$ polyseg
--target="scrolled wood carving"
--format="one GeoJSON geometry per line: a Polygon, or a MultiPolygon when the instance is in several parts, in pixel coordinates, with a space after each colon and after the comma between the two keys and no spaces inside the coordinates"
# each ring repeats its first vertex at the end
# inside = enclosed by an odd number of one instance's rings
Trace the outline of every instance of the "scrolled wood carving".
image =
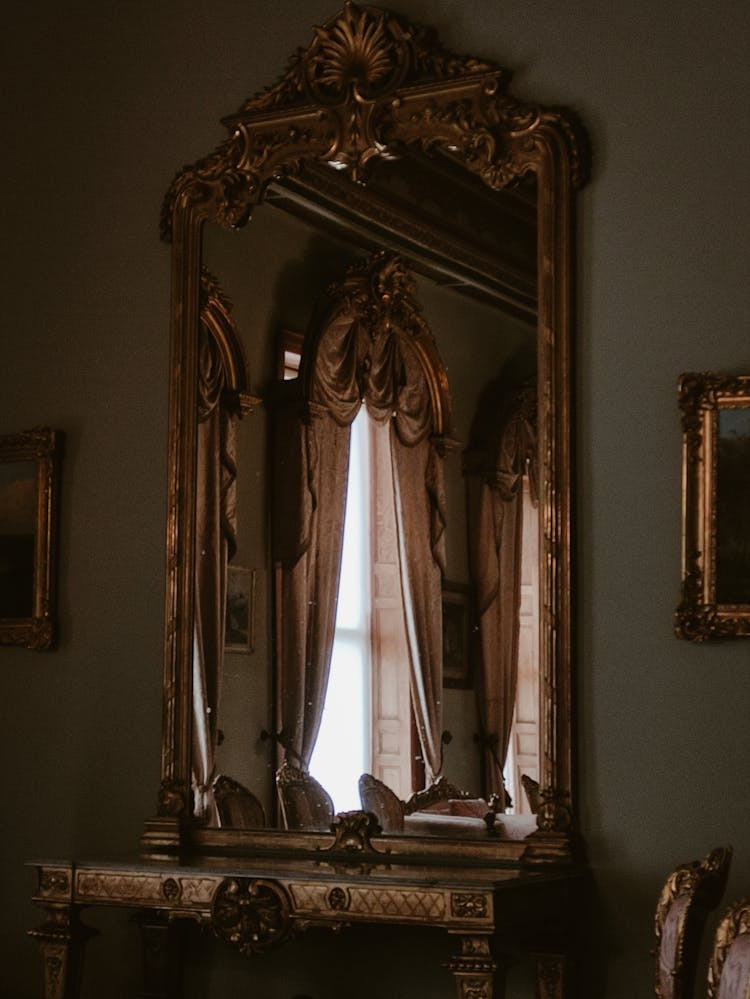
{"type": "Polygon", "coordinates": [[[178,817],[187,813],[189,790],[186,783],[182,781],[174,781],[164,780],[161,785],[159,796],[159,805],[158,814],[162,816],[169,816],[178,817]]]}
{"type": "Polygon", "coordinates": [[[171,239],[175,205],[193,203],[207,216],[227,227],[243,225],[270,180],[279,173],[291,172],[307,159],[328,162],[348,171],[359,180],[373,157],[393,158],[402,144],[415,144],[426,150],[437,145],[450,152],[493,188],[504,187],[532,168],[541,144],[548,143],[553,131],[571,154],[574,187],[584,184],[589,159],[582,132],[572,115],[546,112],[513,99],[506,93],[511,74],[498,65],[446,52],[432,32],[388,11],[346,2],[344,9],[316,30],[310,48],[295,51],[285,75],[272,88],[246,101],[237,113],[222,120],[232,134],[213,153],[181,171],[173,181],[163,207],[161,229],[164,239],[171,239]]]}
{"type": "Polygon", "coordinates": [[[371,837],[379,835],[382,831],[376,816],[372,812],[360,811],[341,812],[336,815],[331,827],[335,838],[330,850],[363,853],[377,853],[371,842],[371,837]]]}
{"type": "Polygon", "coordinates": [[[451,911],[454,916],[465,918],[469,918],[484,919],[488,917],[489,913],[488,897],[483,893],[455,893],[451,895],[451,911]]]}

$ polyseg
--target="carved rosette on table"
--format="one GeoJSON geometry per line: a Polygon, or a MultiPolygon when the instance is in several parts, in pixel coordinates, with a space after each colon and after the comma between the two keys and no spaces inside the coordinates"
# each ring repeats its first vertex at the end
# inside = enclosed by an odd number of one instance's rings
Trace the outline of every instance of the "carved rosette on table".
{"type": "Polygon", "coordinates": [[[290,904],[287,894],[277,882],[262,879],[227,878],[219,885],[214,896],[211,909],[211,923],[216,936],[238,949],[243,955],[248,956],[266,951],[280,944],[288,937],[291,926],[290,904]]]}
{"type": "Polygon", "coordinates": [[[491,912],[491,897],[484,893],[452,893],[451,898],[451,912],[453,916],[466,919],[487,919],[491,912]]]}

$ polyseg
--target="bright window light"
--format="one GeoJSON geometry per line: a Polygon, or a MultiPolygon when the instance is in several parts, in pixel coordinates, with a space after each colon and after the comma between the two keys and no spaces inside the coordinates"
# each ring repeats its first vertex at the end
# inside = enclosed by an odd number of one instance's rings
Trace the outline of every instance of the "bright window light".
{"type": "Polygon", "coordinates": [[[352,426],[344,536],[335,633],[327,694],[319,733],[310,764],[310,771],[332,797],[336,812],[360,809],[358,779],[362,773],[370,769],[370,613],[369,575],[370,563],[369,537],[370,533],[368,418],[363,405],[352,426]]]}

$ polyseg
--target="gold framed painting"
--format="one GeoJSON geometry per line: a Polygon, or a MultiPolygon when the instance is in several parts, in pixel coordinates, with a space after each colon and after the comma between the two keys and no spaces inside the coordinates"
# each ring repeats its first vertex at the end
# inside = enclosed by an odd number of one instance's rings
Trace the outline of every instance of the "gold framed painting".
{"type": "Polygon", "coordinates": [[[255,649],[255,613],[256,591],[256,569],[229,564],[227,568],[227,579],[224,651],[238,653],[252,653],[255,649]]]}
{"type": "Polygon", "coordinates": [[[683,473],[682,596],[674,619],[677,636],[692,641],[750,635],[750,375],[733,376],[710,373],[687,373],[680,376],[679,391],[683,440],[683,473]]]}
{"type": "Polygon", "coordinates": [[[39,650],[52,648],[56,639],[56,608],[57,520],[62,433],[48,428],[36,428],[27,432],[0,436],[0,644],[22,646],[39,650]]]}

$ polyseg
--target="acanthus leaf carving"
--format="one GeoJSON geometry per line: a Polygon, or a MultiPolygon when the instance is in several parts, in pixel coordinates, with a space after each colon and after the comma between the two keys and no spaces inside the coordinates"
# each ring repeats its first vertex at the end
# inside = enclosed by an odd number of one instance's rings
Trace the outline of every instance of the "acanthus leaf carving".
{"type": "Polygon", "coordinates": [[[160,787],[158,812],[159,816],[170,816],[177,817],[187,813],[189,791],[185,781],[164,780],[160,787]]]}

